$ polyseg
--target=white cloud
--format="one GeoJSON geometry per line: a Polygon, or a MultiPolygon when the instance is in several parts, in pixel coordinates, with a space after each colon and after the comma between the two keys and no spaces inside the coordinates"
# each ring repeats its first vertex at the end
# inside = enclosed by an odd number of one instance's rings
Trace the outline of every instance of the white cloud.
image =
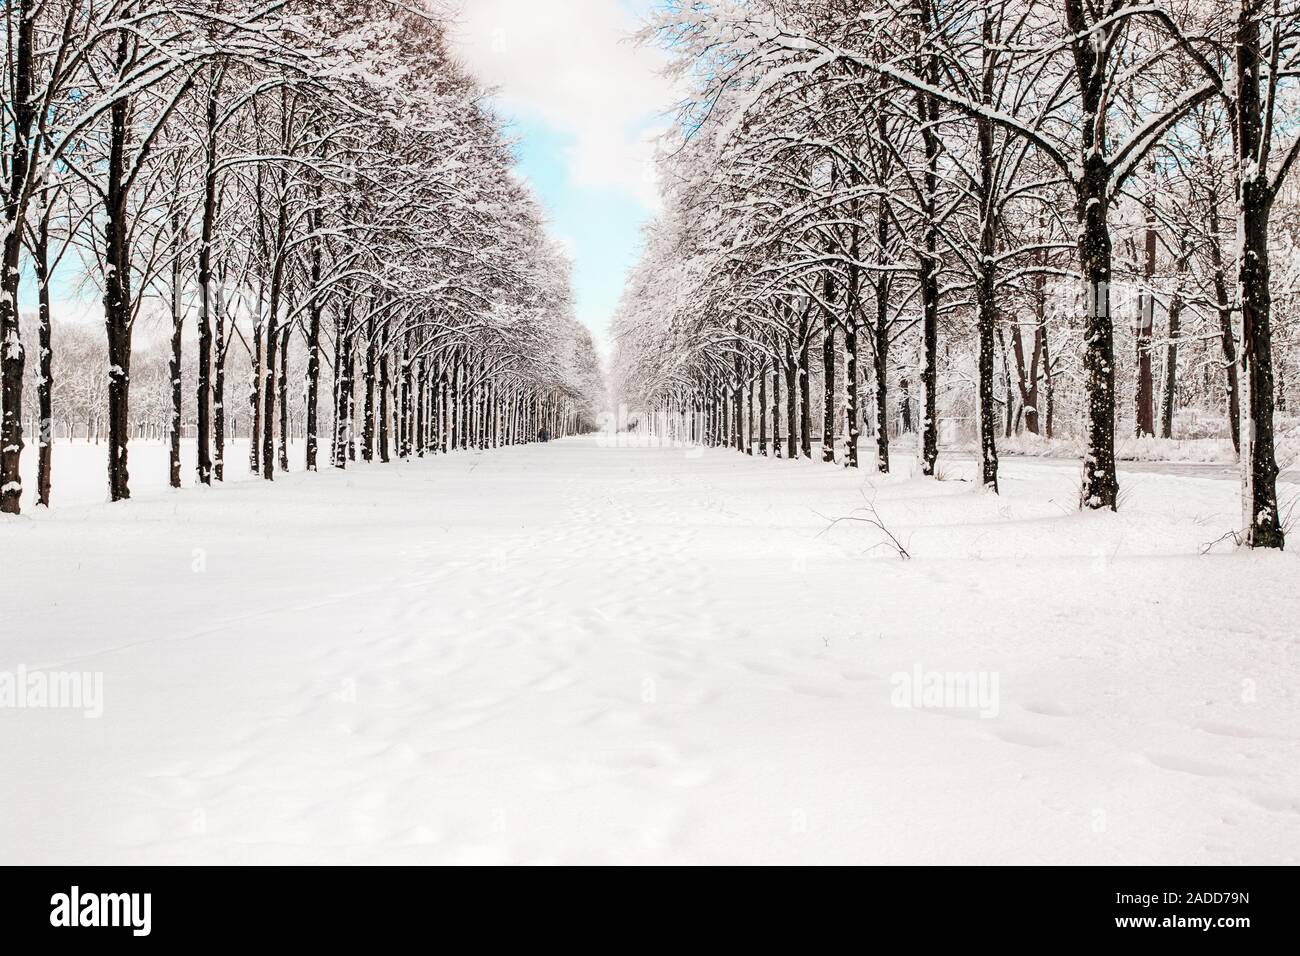
{"type": "Polygon", "coordinates": [[[577,185],[619,189],[654,210],[658,204],[652,165],[654,132],[663,126],[662,112],[675,101],[671,83],[658,73],[664,56],[657,50],[637,46],[629,37],[640,26],[636,17],[618,0],[465,0],[454,34],[458,53],[481,80],[500,89],[501,106],[509,113],[541,120],[575,141],[565,158],[571,178],[577,185]]]}

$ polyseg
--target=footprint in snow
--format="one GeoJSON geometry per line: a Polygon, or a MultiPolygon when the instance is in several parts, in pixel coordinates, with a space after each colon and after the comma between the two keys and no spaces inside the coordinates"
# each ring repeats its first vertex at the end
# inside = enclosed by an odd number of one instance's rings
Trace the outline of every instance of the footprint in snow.
{"type": "Polygon", "coordinates": [[[883,679],[879,675],[863,670],[855,670],[851,669],[842,672],[840,676],[845,680],[855,682],[878,681],[883,679]]]}
{"type": "Polygon", "coordinates": [[[1145,758],[1154,765],[1163,769],[1204,777],[1232,777],[1245,775],[1234,768],[1223,765],[1174,754],[1146,753],[1145,758]]]}
{"type": "Polygon", "coordinates": [[[1043,716],[1060,717],[1074,716],[1076,712],[1066,705],[1053,701],[1031,701],[1021,705],[1025,711],[1043,716]]]}
{"type": "Polygon", "coordinates": [[[1268,739],[1281,740],[1294,738],[1270,734],[1237,725],[1211,721],[1202,721],[1194,724],[1195,728],[1212,735],[1231,737],[1241,739],[1268,739]]]}
{"type": "Polygon", "coordinates": [[[1256,804],[1264,809],[1274,812],[1300,814],[1300,798],[1287,793],[1273,792],[1258,792],[1250,795],[1250,799],[1256,804]]]}
{"type": "Polygon", "coordinates": [[[1062,746],[1064,742],[1056,737],[1046,734],[1015,729],[1005,729],[993,731],[993,736],[1007,743],[1033,748],[1046,748],[1062,746]]]}

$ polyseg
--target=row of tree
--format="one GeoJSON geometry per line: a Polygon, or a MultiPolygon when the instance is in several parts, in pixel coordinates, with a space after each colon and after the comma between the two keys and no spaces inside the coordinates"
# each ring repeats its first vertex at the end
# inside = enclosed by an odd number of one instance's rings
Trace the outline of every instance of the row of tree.
{"type": "Polygon", "coordinates": [[[1295,309],[1299,197],[1294,182],[1300,6],[1295,0],[715,0],[671,0],[644,36],[669,48],[687,96],[661,163],[665,210],[649,231],[618,316],[616,376],[624,399],[682,435],[768,453],[810,456],[818,429],[823,460],[836,460],[836,433],[843,435],[842,462],[856,468],[861,422],[871,420],[877,469],[889,471],[893,389],[916,392],[921,471],[935,474],[942,418],[970,414],[978,437],[982,484],[998,491],[998,432],[1074,433],[1085,448],[1081,506],[1114,509],[1119,501],[1115,448],[1120,385],[1131,394],[1133,434],[1171,436],[1179,408],[1222,401],[1243,468],[1243,541],[1252,546],[1282,548],[1284,535],[1276,488],[1275,405],[1285,397],[1283,370],[1298,357],[1295,322],[1275,322],[1274,300],[1295,309]],[[1132,361],[1117,360],[1117,339],[1132,361]]]}
{"type": "Polygon", "coordinates": [[[252,469],[267,479],[285,467],[290,404],[301,400],[307,469],[316,469],[323,440],[332,463],[529,439],[545,426],[554,433],[587,427],[600,396],[600,375],[589,335],[573,318],[567,259],[544,234],[541,209],[514,172],[512,146],[480,85],[457,64],[446,46],[447,10],[388,0],[12,0],[5,5],[0,241],[0,511],[20,511],[25,420],[34,420],[39,437],[38,502],[49,504],[56,402],[54,313],[74,279],[88,279],[103,295],[102,389],[82,383],[104,406],[110,498],[129,498],[128,448],[141,420],[130,412],[136,325],[162,324],[167,347],[172,485],[181,484],[180,439],[189,422],[197,442],[197,482],[222,480],[229,400],[246,403],[252,469]],[[19,316],[20,294],[35,300],[36,363],[28,360],[31,332],[19,316]],[[289,387],[291,352],[302,367],[302,388],[289,387]],[[22,403],[29,378],[35,379],[35,414],[22,403]]]}

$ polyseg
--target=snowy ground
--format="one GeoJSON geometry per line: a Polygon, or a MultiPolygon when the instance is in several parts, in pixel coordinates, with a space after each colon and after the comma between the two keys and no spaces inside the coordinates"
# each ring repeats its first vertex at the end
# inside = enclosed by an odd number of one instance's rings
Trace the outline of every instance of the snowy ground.
{"type": "MultiPolygon", "coordinates": [[[[108,501],[107,462],[109,444],[64,439],[53,442],[51,508],[108,501]]],[[[168,492],[169,487],[169,445],[159,441],[134,440],[129,443],[128,468],[132,497],[168,492]]],[[[226,447],[226,481],[235,482],[251,478],[248,440],[244,438],[231,440],[226,447]]],[[[36,507],[38,457],[33,444],[21,457],[21,467],[24,489],[22,507],[26,511],[36,507]]],[[[183,439],[181,444],[182,482],[185,488],[195,484],[197,446],[194,439],[183,439]]],[[[302,470],[305,466],[305,446],[300,442],[293,442],[289,450],[291,470],[302,470]]],[[[321,449],[322,461],[328,458],[328,445],[321,449]]]]}
{"type": "MultiPolygon", "coordinates": [[[[201,489],[141,491],[126,505],[64,503],[50,513],[0,521],[5,587],[0,673],[24,667],[103,674],[102,717],[72,709],[0,708],[0,862],[627,862],[1300,863],[1300,561],[1292,554],[1199,553],[1239,519],[1234,481],[1126,473],[1121,514],[1076,512],[1077,466],[1021,459],[1005,462],[1003,497],[983,495],[968,482],[875,477],[817,464],[748,460],[732,452],[610,448],[589,439],[201,489]],[[900,701],[902,677],[974,673],[998,693],[973,707],[949,697],[900,701]],[[829,523],[870,501],[913,558],[900,560],[866,522],[829,523]]],[[[970,462],[955,462],[948,477],[970,476],[970,462]]]]}

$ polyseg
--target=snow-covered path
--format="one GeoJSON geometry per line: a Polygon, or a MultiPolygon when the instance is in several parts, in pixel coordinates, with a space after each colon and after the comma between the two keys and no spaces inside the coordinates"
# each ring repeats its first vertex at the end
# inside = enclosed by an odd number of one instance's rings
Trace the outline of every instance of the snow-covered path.
{"type": "Polygon", "coordinates": [[[1026,460],[1007,464],[1001,499],[963,484],[861,475],[814,463],[748,460],[732,452],[608,447],[585,438],[526,447],[165,494],[0,522],[6,589],[0,666],[103,673],[103,716],[37,708],[0,710],[0,862],[706,862],[1300,862],[1300,562],[1293,556],[1197,552],[1234,523],[1232,483],[1151,475],[1130,481],[1120,515],[1078,515],[1070,473],[1026,460]],[[899,677],[974,672],[997,685],[992,707],[898,706],[899,677]],[[914,556],[900,561],[865,522],[828,523],[870,501],[914,556]]]}

